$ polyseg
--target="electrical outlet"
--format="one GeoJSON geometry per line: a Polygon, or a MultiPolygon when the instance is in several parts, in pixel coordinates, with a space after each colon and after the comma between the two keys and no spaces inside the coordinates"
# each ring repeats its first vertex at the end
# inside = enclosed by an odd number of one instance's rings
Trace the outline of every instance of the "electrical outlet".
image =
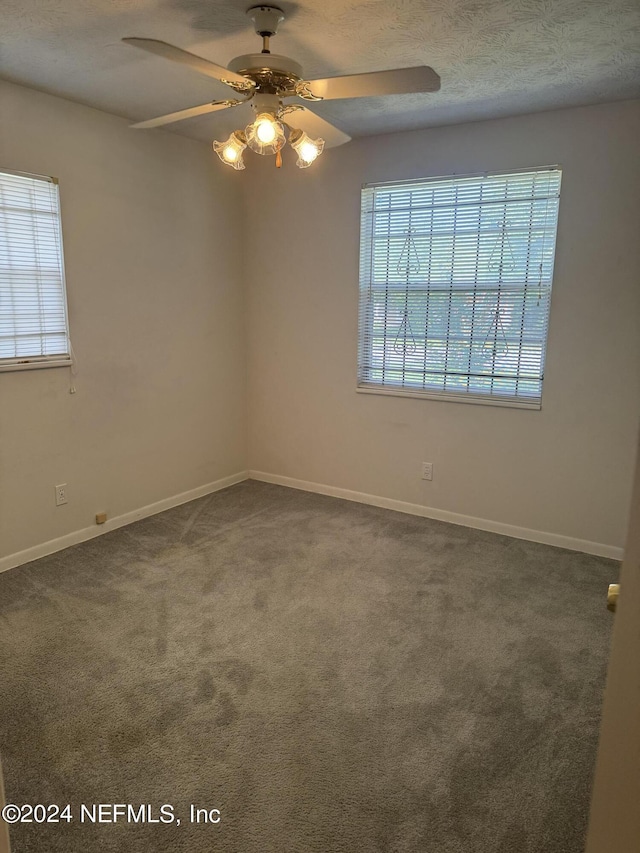
{"type": "Polygon", "coordinates": [[[433,464],[430,462],[422,462],[422,479],[427,480],[433,480],[433,464]]]}
{"type": "Polygon", "coordinates": [[[61,484],[55,486],[55,498],[56,506],[60,506],[68,503],[67,494],[67,484],[61,484]]]}

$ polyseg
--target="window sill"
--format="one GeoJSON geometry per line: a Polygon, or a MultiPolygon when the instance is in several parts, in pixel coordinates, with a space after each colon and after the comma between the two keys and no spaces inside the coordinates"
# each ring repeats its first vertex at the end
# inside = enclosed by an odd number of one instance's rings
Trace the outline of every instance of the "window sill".
{"type": "Polygon", "coordinates": [[[537,411],[541,410],[541,400],[523,401],[511,398],[487,397],[449,393],[442,393],[404,389],[392,389],[384,387],[370,386],[356,386],[357,393],[397,397],[401,397],[478,405],[524,409],[537,411]]]}
{"type": "Polygon", "coordinates": [[[14,361],[4,363],[0,361],[0,372],[8,372],[54,368],[59,367],[71,367],[73,361],[68,357],[62,357],[54,359],[49,359],[40,361],[36,360],[14,361]]]}

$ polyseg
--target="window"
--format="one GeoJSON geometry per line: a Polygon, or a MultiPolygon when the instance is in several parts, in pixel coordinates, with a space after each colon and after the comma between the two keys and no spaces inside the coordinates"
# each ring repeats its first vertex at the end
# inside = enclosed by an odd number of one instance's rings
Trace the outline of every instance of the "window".
{"type": "Polygon", "coordinates": [[[480,402],[495,402],[533,408],[540,408],[555,247],[561,173],[556,167],[512,173],[438,178],[415,181],[367,185],[362,190],[358,386],[360,390],[480,402]]]}
{"type": "Polygon", "coordinates": [[[58,188],[57,182],[52,178],[0,171],[0,371],[71,364],[68,330],[58,188]]]}

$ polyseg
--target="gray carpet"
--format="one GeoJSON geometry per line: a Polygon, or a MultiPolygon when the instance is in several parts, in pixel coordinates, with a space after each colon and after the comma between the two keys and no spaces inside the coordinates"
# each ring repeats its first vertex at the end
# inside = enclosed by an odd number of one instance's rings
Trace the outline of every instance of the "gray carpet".
{"type": "Polygon", "coordinates": [[[13,826],[13,853],[89,853],[95,851],[222,853],[582,853],[612,618],[605,608],[607,584],[616,578],[618,566],[612,561],[257,482],[246,482],[0,575],[0,741],[8,802],[71,804],[73,823],[13,826]],[[182,824],[79,823],[80,803],[150,804],[155,818],[161,804],[172,804],[182,824]],[[219,825],[190,824],[189,804],[222,812],[219,825]]]}

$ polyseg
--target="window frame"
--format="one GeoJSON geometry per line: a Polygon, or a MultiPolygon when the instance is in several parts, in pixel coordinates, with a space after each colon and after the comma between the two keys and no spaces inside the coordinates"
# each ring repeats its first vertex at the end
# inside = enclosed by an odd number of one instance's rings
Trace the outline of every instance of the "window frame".
{"type": "Polygon", "coordinates": [[[4,175],[15,176],[32,180],[48,183],[55,187],[56,211],[56,230],[59,248],[59,266],[62,295],[62,305],[67,345],[67,352],[48,356],[39,355],[17,356],[10,358],[0,358],[0,373],[63,367],[69,368],[73,366],[73,355],[70,337],[69,319],[62,226],[62,216],[59,181],[56,177],[31,173],[12,169],[0,168],[0,178],[4,175]]]}
{"type": "MultiPolygon", "coordinates": [[[[542,407],[542,402],[548,341],[559,222],[559,205],[562,182],[562,165],[556,164],[512,169],[430,176],[396,180],[369,182],[361,184],[358,313],[356,393],[380,396],[400,397],[533,410],[539,411],[542,407]],[[362,379],[365,369],[363,351],[365,346],[372,346],[373,335],[363,332],[363,326],[367,321],[363,308],[366,294],[372,289],[371,281],[363,281],[364,267],[371,269],[371,259],[366,260],[366,251],[373,252],[373,242],[370,227],[365,220],[365,192],[381,188],[405,187],[447,181],[520,175],[558,171],[557,208],[552,226],[553,246],[548,283],[544,285],[548,290],[547,310],[544,322],[544,337],[541,344],[541,371],[539,396],[527,398],[476,391],[459,392],[388,384],[378,384],[362,379]],[[367,233],[370,239],[368,245],[366,238],[367,233]]],[[[526,296],[527,283],[521,287],[526,296]]],[[[367,212],[375,214],[375,206],[367,212]]],[[[388,326],[385,324],[385,339],[388,326]]]]}

